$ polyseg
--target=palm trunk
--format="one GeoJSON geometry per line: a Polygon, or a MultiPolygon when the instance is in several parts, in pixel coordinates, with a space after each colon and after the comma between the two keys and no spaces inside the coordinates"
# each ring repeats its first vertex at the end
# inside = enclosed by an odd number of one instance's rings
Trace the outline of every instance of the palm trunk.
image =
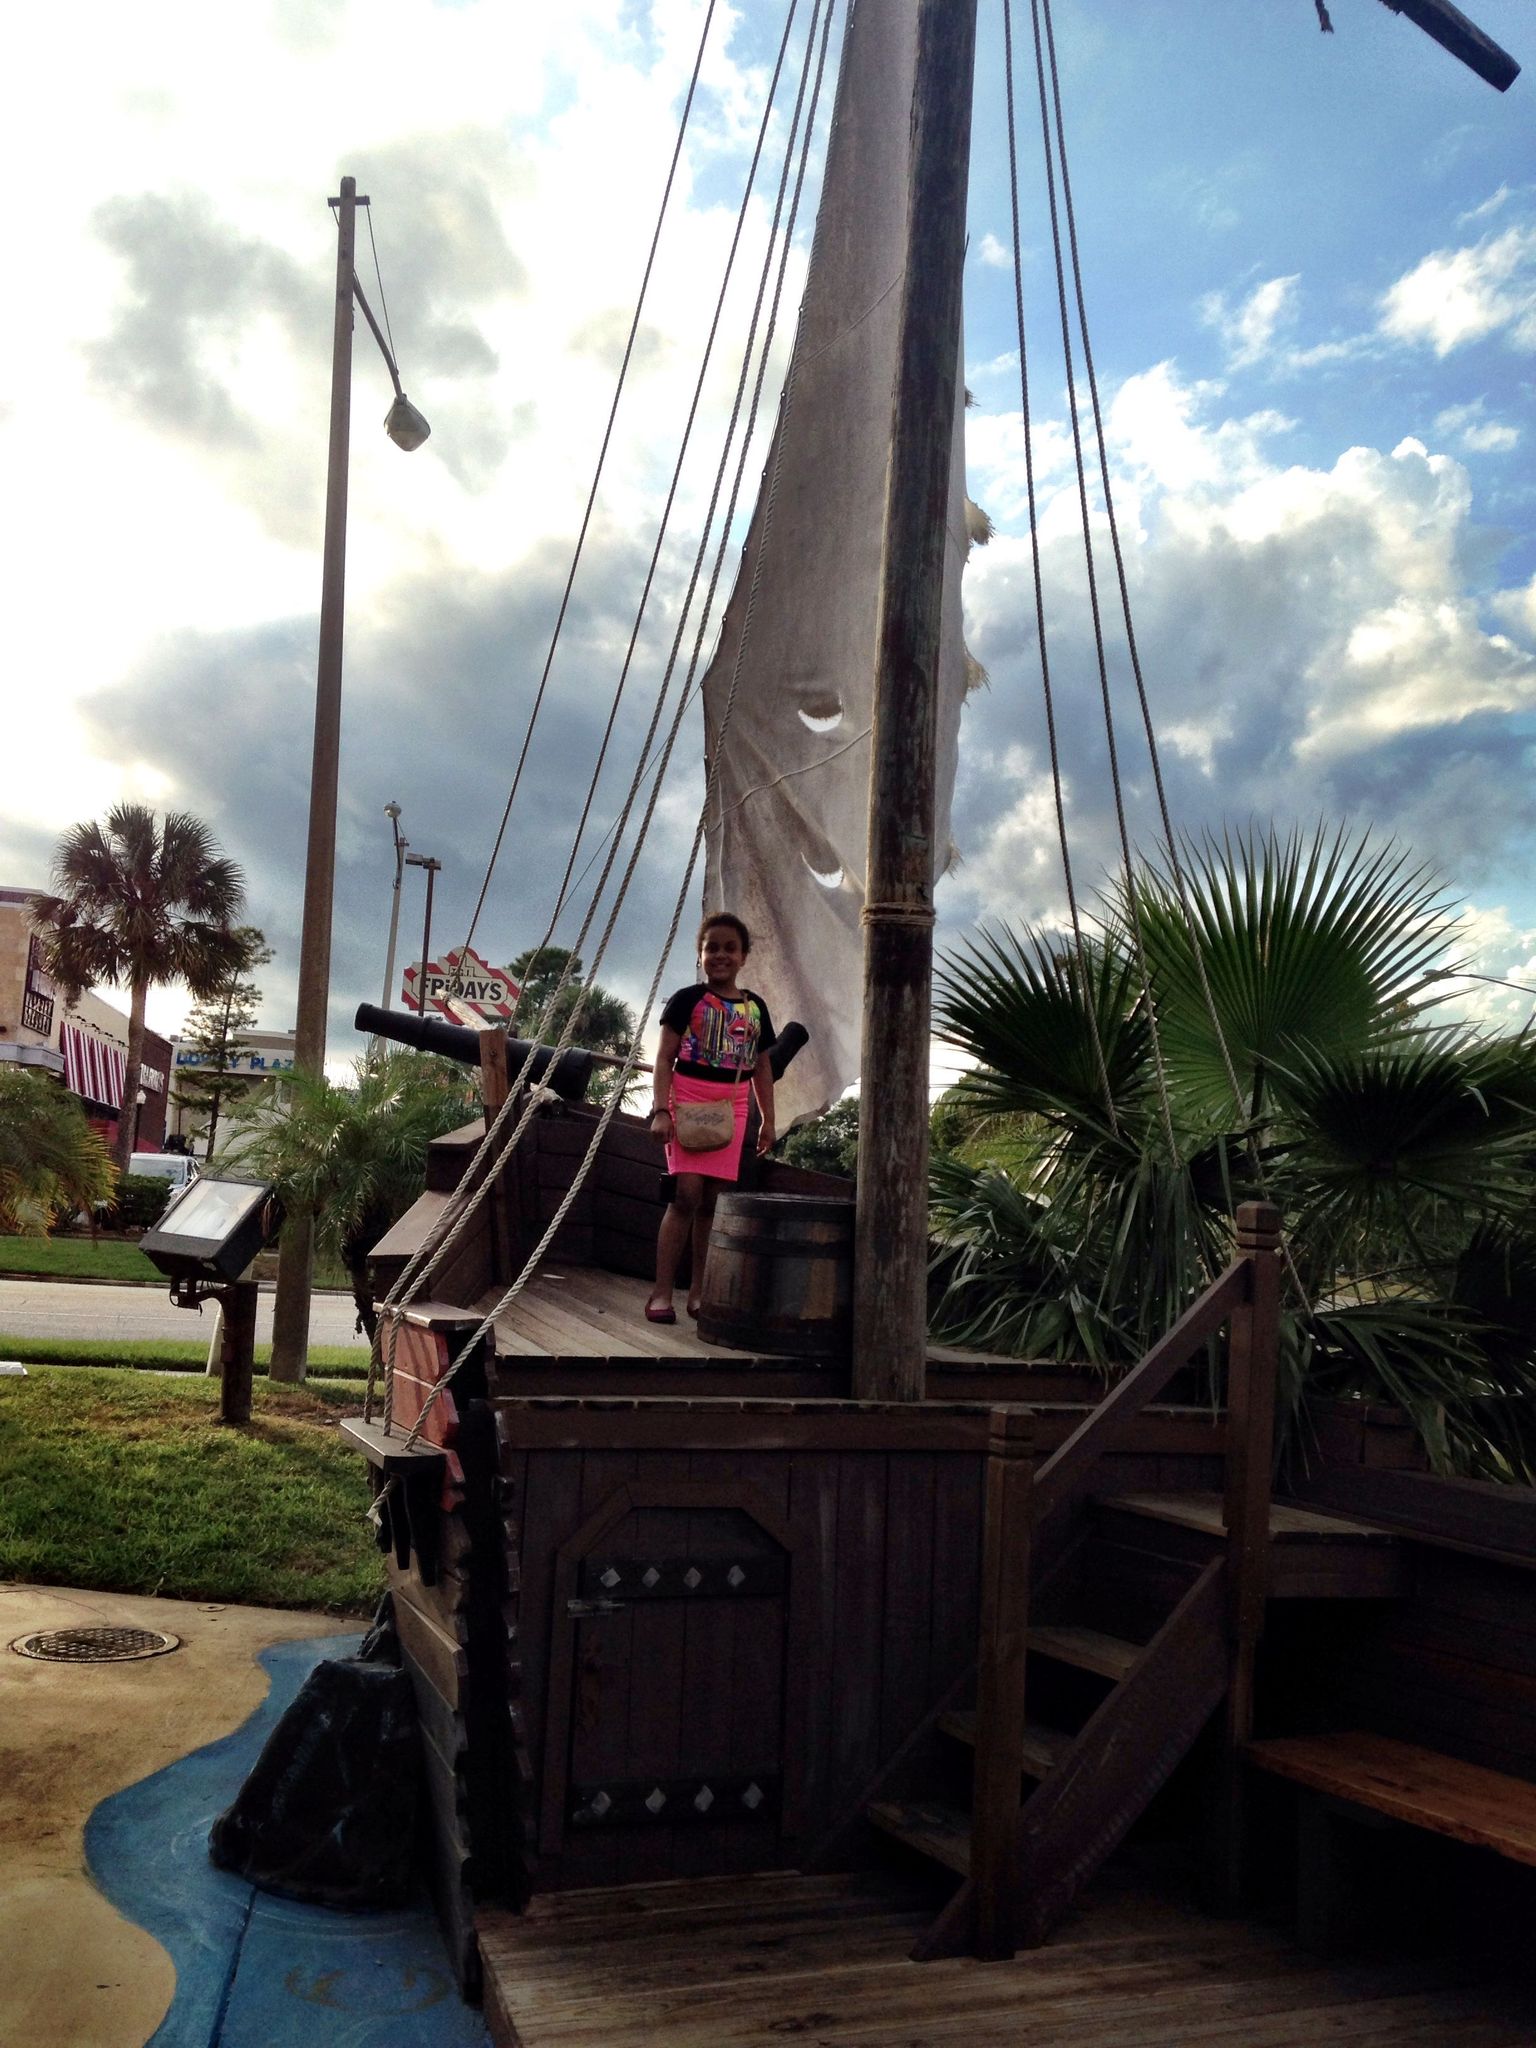
{"type": "Polygon", "coordinates": [[[137,1098],[141,1074],[148,986],[148,981],[136,981],[132,988],[128,1041],[122,1098],[119,1107],[118,1125],[114,1147],[114,1159],[120,1175],[130,1172],[137,1122],[137,1098]]]}
{"type": "Polygon", "coordinates": [[[372,1342],[377,1326],[377,1318],[369,1278],[367,1253],[358,1258],[346,1260],[353,1298],[363,1330],[372,1342]]]}

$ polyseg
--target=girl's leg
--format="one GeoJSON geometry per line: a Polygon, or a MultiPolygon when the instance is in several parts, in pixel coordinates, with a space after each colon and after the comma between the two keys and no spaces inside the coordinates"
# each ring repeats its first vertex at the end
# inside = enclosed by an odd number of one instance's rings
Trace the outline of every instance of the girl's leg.
{"type": "Polygon", "coordinates": [[[701,1199],[692,1219],[691,1231],[692,1243],[691,1277],[688,1298],[689,1313],[696,1316],[700,1307],[706,1257],[719,1183],[712,1179],[706,1181],[701,1175],[701,1199]]]}
{"type": "Polygon", "coordinates": [[[664,1214],[658,1236],[656,1279],[648,1305],[657,1307],[670,1306],[677,1268],[688,1244],[702,1197],[702,1176],[695,1174],[677,1175],[674,1198],[664,1214]]]}

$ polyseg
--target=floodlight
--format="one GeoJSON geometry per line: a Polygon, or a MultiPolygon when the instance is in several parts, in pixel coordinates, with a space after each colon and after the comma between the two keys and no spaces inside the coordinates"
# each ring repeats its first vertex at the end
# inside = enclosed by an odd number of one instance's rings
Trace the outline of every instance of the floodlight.
{"type": "Polygon", "coordinates": [[[271,1182],[232,1176],[203,1175],[191,1183],[187,1190],[140,1240],[140,1247],[163,1274],[176,1282],[200,1281],[226,1285],[240,1279],[255,1258],[276,1235],[284,1214],[271,1182]]]}

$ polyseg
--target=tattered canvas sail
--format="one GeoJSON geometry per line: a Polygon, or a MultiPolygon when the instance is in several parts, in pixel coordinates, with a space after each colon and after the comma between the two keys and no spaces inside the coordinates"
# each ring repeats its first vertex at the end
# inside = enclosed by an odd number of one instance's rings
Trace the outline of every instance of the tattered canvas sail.
{"type": "MultiPolygon", "coordinates": [[[[776,1021],[802,1020],[812,1039],[778,1087],[778,1127],[827,1107],[859,1074],[862,997],[862,929],[878,591],[907,225],[917,0],[856,0],[847,29],[820,213],[798,334],[790,401],[776,428],[765,477],[776,479],[770,518],[767,488],[759,499],[717,650],[703,685],[707,759],[713,757],[734,675],[736,687],[709,824],[706,907],[734,909],[754,935],[747,979],[769,999],[776,1021]],[[742,637],[750,597],[751,633],[742,637]]],[[[943,594],[935,825],[936,871],[945,866],[966,666],[961,625],[961,577],[966,551],[962,407],[957,406],[943,594]]]]}

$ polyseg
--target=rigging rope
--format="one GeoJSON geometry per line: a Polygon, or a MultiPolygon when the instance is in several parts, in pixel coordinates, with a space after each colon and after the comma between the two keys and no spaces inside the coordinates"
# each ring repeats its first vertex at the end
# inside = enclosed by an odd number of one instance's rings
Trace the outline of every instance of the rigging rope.
{"type": "Polygon", "coordinates": [[[709,0],[653,233],[586,504],[537,690],[501,820],[476,901],[464,945],[466,951],[472,943],[500,853],[543,702],[590,525],[622,395],[624,391],[642,315],[686,134],[717,1],[709,0]]]}
{"type": "MultiPolygon", "coordinates": [[[[1102,407],[1092,350],[1067,148],[1051,0],[1032,0],[1035,53],[1048,195],[1085,557],[1112,781],[1125,875],[1130,931],[1150,1032],[1161,1114],[1172,1161],[1177,1163],[1166,1074],[1142,936],[1142,922],[1129,845],[1097,585],[1064,277],[1060,218],[1065,217],[1072,284],[1098,462],[1099,476],[1128,651],[1174,889],[1188,933],[1202,998],[1241,1126],[1251,1122],[1201,946],[1189,884],[1175,835],[1136,631],[1114,497],[1102,407]],[[1061,206],[1058,210],[1054,164],[1060,162],[1061,206]],[[1045,73],[1051,81],[1048,106],[1045,73]]],[[[1022,255],[1014,126],[1011,0],[1004,0],[1005,68],[1007,77],[1015,281],[1032,553],[1044,689],[1060,839],[1080,968],[1086,982],[1062,806],[1043,610],[1030,426],[1021,279],[1022,255]]],[[[1244,1142],[1258,1187],[1267,1196],[1268,1188],[1255,1133],[1249,1127],[1244,1142]]],[[[1282,1251],[1294,1292],[1306,1307],[1308,1298],[1288,1242],[1282,1238],[1282,1251]]],[[[1089,1009],[1102,1081],[1108,1087],[1094,1013],[1089,1009]]]]}
{"type": "MultiPolygon", "coordinates": [[[[741,436],[738,462],[690,666],[690,681],[701,657],[751,444],[751,427],[759,407],[801,199],[817,107],[820,101],[836,0],[827,0],[792,204],[782,240],[778,270],[749,410],[748,430],[741,436]]],[[[516,1280],[481,1322],[431,1390],[403,1447],[413,1447],[439,1396],[471,1356],[496,1319],[525,1287],[580,1191],[618,1106],[639,1053],[636,1045],[628,1053],[619,1084],[605,1106],[570,1187],[516,1280]]],[[[656,962],[646,1000],[649,1015],[679,929],[720,772],[722,748],[718,743],[707,768],[706,785],[690,852],[675,902],[667,936],[656,962]]],[[[600,961],[609,941],[650,824],[690,695],[685,689],[665,743],[647,809],[626,874],[596,957],[600,961]]],[[[782,431],[775,438],[775,452],[763,506],[764,532],[771,530],[784,442],[782,431]]],[[[781,426],[793,407],[799,337],[797,333],[781,404],[781,426]]],[[[721,742],[729,730],[741,669],[739,649],[719,730],[721,742]]],[[[745,643],[755,605],[762,554],[760,550],[745,613],[742,639],[745,643]]],[[[823,0],[816,0],[807,49],[808,64],[823,0]]],[[[785,179],[795,150],[793,128],[786,154],[785,179]]],[[[538,1105],[531,1099],[520,1132],[538,1105]]],[[[795,121],[806,93],[803,74],[795,121]]]]}
{"type": "Polygon", "coordinates": [[[1082,539],[1112,788],[1126,886],[1131,940],[1153,1048],[1153,1068],[1162,1123],[1171,1163],[1177,1166],[1179,1155],[1141,927],[1141,916],[1126,814],[1093,549],[1092,526],[1078,406],[1050,119],[1047,106],[1040,0],[1031,0],[1045,167],[1070,422],[1074,449],[1082,539]]]}
{"type": "Polygon", "coordinates": [[[1093,996],[1070,853],[1051,675],[1043,591],[1022,276],[1022,245],[1017,148],[1011,0],[1004,0],[1005,79],[1016,320],[1019,360],[1026,483],[1035,610],[1055,812],[1074,945],[1092,1037],[1095,1061],[1111,1131],[1118,1134],[1118,1118],[1093,996]]]}
{"type": "MultiPolygon", "coordinates": [[[[620,837],[645,772],[645,759],[657,730],[719,500],[720,487],[741,412],[742,396],[748,376],[776,241],[784,213],[785,191],[795,159],[795,144],[805,106],[806,86],[822,0],[816,1],[775,210],[766,263],[760,283],[731,418],[689,590],[672,653],[653,714],[640,769],[636,773],[618,830],[620,837]]],[[[792,208],[784,231],[768,326],[764,337],[746,427],[741,438],[736,474],[724,520],[706,602],[700,617],[689,674],[690,683],[701,657],[747,461],[777,320],[813,133],[816,106],[821,95],[833,10],[829,3],[816,62],[816,84],[805,122],[792,208]]],[[[460,1236],[538,1108],[537,1097],[530,1094],[525,1110],[498,1158],[463,1205],[444,1214],[443,1227],[423,1244],[392,1288],[384,1307],[396,1306],[409,1288],[418,1287],[460,1236]]],[[[588,986],[594,983],[635,872],[684,714],[693,694],[690,687],[681,694],[659,762],[659,769],[637,838],[590,972],[588,986]]],[[[523,1068],[465,1175],[466,1184],[486,1157],[515,1102],[535,1053],[531,1047],[523,1068]]],[[[638,1055],[638,1047],[632,1047],[613,1095],[598,1126],[577,1181],[584,1178],[610,1119],[618,1106],[638,1055]]],[[[695,848],[663,954],[658,961],[649,1004],[671,948],[696,859],[695,848]]],[[[584,943],[617,854],[617,839],[593,897],[578,944],[584,943]]],[[[390,1357],[386,1368],[385,1429],[389,1426],[396,1318],[390,1316],[390,1357]]],[[[555,1049],[555,1057],[568,1046],[579,1016],[579,1005],[571,1011],[555,1049]]],[[[548,1233],[506,1299],[510,1300],[529,1277],[548,1240],[548,1233]]],[[[439,1384],[445,1384],[478,1342],[477,1332],[439,1384]]],[[[370,1394],[377,1368],[370,1362],[370,1394]]],[[[558,996],[558,989],[550,1000],[550,1008],[558,996]]]]}
{"type": "MultiPolygon", "coordinates": [[[[1168,803],[1158,745],[1135,630],[1128,579],[1113,498],[1102,409],[1091,348],[1081,262],[1067,156],[1051,0],[1042,0],[1064,203],[1079,324],[1099,460],[1105,511],[1110,535],[1129,657],[1146,739],[1163,832],[1175,889],[1187,928],[1202,995],[1240,1122],[1248,1125],[1246,1147],[1258,1188],[1267,1200],[1269,1188],[1260,1150],[1210,981],[1168,803]]],[[[1295,1294],[1309,1315],[1313,1309],[1287,1236],[1281,1236],[1281,1252],[1295,1294]]]]}
{"type": "MultiPolygon", "coordinates": [[[[761,310],[764,283],[772,263],[773,241],[770,237],[764,272],[760,284],[750,332],[737,385],[736,400],[716,475],[714,490],[698,553],[669,663],[663,677],[642,754],[642,764],[632,779],[629,795],[614,828],[617,837],[594,894],[576,946],[571,949],[571,958],[575,957],[585,940],[603,891],[611,874],[621,838],[643,780],[646,757],[653,741],[669,689],[678,651],[697,583],[698,573],[708,546],[710,526],[718,499],[721,479],[729,459],[731,439],[740,411],[741,396],[750,367],[752,347],[761,310]]],[[[447,1211],[438,1232],[430,1235],[410,1261],[387,1298],[386,1306],[411,1298],[461,1234],[485,1195],[487,1183],[483,1182],[462,1212],[447,1211]]],[[[531,1043],[530,1049],[518,1074],[511,1084],[507,1101],[488,1130],[466,1172],[466,1180],[473,1176],[490,1152],[523,1087],[536,1054],[531,1043]]],[[[535,1044],[547,1027],[562,994],[571,979],[569,959],[549,995],[531,1034],[535,1044]]],[[[526,1125],[526,1117],[512,1133],[488,1173],[488,1180],[497,1174],[518,1142],[526,1125]]],[[[773,223],[775,235],[782,215],[784,187],[792,157],[795,131],[792,127],[773,223]]],[[[569,1045],[580,1011],[578,1004],[572,1010],[560,1039],[557,1051],[569,1045]]],[[[587,988],[595,985],[602,953],[588,971],[587,988]]],[[[805,75],[802,71],[797,111],[803,102],[805,75]]],[[[764,116],[765,127],[771,113],[771,100],[764,116]]],[[[688,701],[686,696],[679,708],[679,718],[688,701]]],[[[758,159],[754,154],[753,177],[758,159]]]]}
{"type": "MultiPolygon", "coordinates": [[[[740,244],[748,219],[757,172],[768,135],[780,79],[799,1],[793,0],[788,11],[728,255],[679,449],[633,626],[593,770],[551,916],[536,952],[542,952],[551,942],[571,889],[572,877],[593,806],[647,608],[705,385],[740,244]]],[[[647,771],[648,740],[633,782],[637,785],[647,771]]],[[[794,120],[797,127],[806,78],[803,71],[794,120]]],[[[814,46],[815,20],[814,14],[806,51],[814,46]]],[[[792,126],[789,149],[793,151],[795,130],[792,126]]],[[[770,234],[769,261],[771,265],[773,240],[770,234]]]]}

